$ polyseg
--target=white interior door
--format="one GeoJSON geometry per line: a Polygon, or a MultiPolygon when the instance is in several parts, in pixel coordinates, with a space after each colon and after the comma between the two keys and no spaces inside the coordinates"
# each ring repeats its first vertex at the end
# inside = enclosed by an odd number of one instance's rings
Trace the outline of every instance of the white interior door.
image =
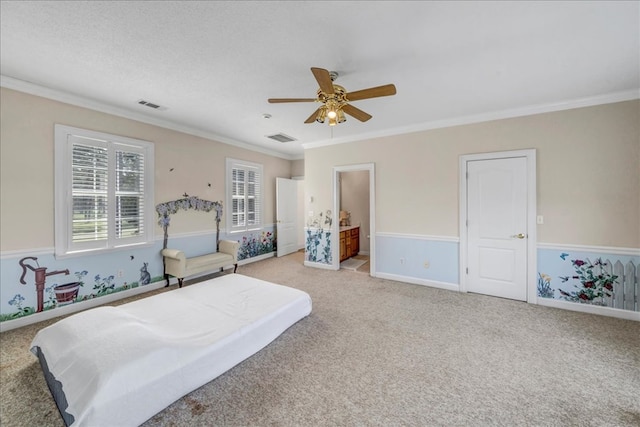
{"type": "Polygon", "coordinates": [[[523,301],[527,301],[527,240],[528,236],[527,203],[527,159],[522,157],[467,161],[467,244],[468,258],[467,291],[523,301]]]}
{"type": "Polygon", "coordinates": [[[298,192],[298,183],[294,180],[282,178],[276,178],[276,190],[277,206],[276,211],[277,220],[276,224],[277,252],[278,257],[292,253],[297,250],[297,232],[298,192]]]}
{"type": "Polygon", "coordinates": [[[304,249],[306,240],[306,235],[303,222],[305,217],[305,207],[304,203],[305,195],[305,191],[304,180],[300,179],[295,179],[298,187],[297,196],[298,200],[297,201],[298,204],[296,230],[297,228],[297,250],[304,249]]]}

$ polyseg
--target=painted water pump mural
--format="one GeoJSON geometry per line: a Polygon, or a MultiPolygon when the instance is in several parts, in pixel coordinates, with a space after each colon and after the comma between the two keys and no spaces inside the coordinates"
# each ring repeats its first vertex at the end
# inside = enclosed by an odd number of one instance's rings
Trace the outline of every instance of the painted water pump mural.
{"type": "MultiPolygon", "coordinates": [[[[129,276],[135,271],[140,271],[140,280],[129,280],[125,278],[123,261],[118,261],[117,265],[122,269],[109,274],[98,273],[90,275],[89,269],[85,267],[83,258],[69,261],[74,267],[54,270],[40,264],[42,260],[34,256],[27,256],[17,260],[20,274],[16,278],[16,288],[2,300],[2,304],[7,306],[12,311],[0,313],[0,321],[12,320],[75,303],[84,301],[146,285],[159,280],[159,277],[152,278],[147,270],[148,262],[143,262],[142,268],[127,267],[129,276]],[[92,287],[85,287],[87,276],[93,277],[94,283],[92,287]]],[[[126,255],[127,260],[134,262],[135,257],[131,255],[126,255]]],[[[113,257],[122,260],[124,256],[120,254],[113,257]]],[[[49,259],[46,263],[55,262],[51,257],[44,257],[49,259]]]]}
{"type": "MultiPolygon", "coordinates": [[[[47,267],[40,267],[36,257],[25,257],[20,260],[19,263],[23,270],[20,280],[21,284],[26,285],[25,277],[28,269],[35,273],[35,282],[37,297],[37,307],[36,312],[41,312],[44,308],[44,294],[46,277],[61,274],[69,275],[69,269],[47,272],[47,267]],[[35,267],[31,265],[24,262],[33,261],[36,265],[35,267]]],[[[55,296],[60,298],[59,302],[72,302],[78,292],[79,284],[77,281],[54,287],[55,296]]]]}

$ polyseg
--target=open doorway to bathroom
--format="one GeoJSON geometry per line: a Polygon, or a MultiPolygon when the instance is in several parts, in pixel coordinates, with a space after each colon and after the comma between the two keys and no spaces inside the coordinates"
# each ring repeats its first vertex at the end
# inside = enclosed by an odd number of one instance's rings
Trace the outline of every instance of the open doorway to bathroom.
{"type": "Polygon", "coordinates": [[[336,237],[333,257],[336,268],[368,273],[371,277],[375,275],[375,230],[375,210],[374,191],[375,181],[373,164],[364,164],[338,167],[334,167],[334,210],[337,224],[334,224],[334,233],[336,237]]]}

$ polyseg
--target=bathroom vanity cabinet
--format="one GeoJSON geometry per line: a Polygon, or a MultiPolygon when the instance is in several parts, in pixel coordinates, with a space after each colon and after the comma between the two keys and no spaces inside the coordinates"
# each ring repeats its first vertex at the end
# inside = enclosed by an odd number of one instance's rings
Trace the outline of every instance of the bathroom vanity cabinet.
{"type": "Polygon", "coordinates": [[[360,226],[341,226],[340,229],[340,262],[353,256],[357,255],[359,251],[359,244],[360,226]]]}

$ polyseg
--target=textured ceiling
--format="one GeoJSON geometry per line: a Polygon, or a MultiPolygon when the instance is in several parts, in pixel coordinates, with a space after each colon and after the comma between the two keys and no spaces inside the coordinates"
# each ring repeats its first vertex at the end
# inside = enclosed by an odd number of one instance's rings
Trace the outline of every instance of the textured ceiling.
{"type": "Polygon", "coordinates": [[[301,158],[305,147],[436,127],[452,123],[511,116],[609,100],[637,99],[640,86],[640,16],[639,1],[575,2],[431,2],[283,1],[279,2],[201,1],[69,1],[2,1],[0,12],[0,61],[4,87],[17,87],[21,81],[97,105],[134,118],[257,149],[288,158],[301,158]],[[357,101],[352,104],[374,116],[366,124],[351,118],[335,127],[317,123],[302,123],[317,107],[316,103],[268,104],[267,98],[294,97],[313,98],[318,87],[309,67],[325,68],[339,72],[337,83],[351,91],[392,83],[398,88],[395,96],[357,101]],[[280,132],[298,139],[294,142],[280,143],[265,137],[280,132]],[[167,108],[158,112],[136,104],[141,98],[167,108]]]}

